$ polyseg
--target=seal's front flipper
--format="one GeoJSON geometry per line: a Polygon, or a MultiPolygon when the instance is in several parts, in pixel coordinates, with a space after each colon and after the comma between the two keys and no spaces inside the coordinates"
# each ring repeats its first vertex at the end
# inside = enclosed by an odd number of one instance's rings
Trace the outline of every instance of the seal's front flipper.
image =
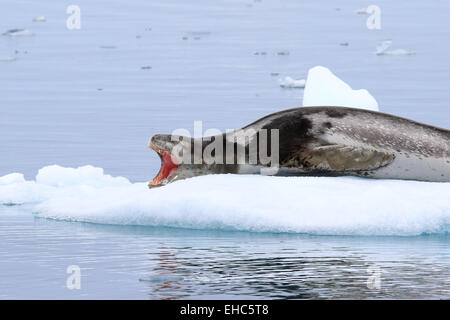
{"type": "Polygon", "coordinates": [[[307,149],[302,151],[299,156],[299,161],[303,168],[344,172],[358,171],[375,170],[390,164],[394,160],[395,156],[394,154],[358,147],[354,147],[339,145],[326,145],[324,146],[319,146],[307,149]]]}

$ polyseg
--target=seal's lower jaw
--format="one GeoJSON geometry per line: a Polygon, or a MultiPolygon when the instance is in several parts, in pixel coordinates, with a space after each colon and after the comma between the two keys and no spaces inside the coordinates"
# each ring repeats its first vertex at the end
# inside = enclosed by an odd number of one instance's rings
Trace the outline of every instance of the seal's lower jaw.
{"type": "Polygon", "coordinates": [[[149,188],[161,186],[166,184],[175,178],[175,175],[179,165],[177,163],[175,159],[169,152],[155,148],[151,148],[157,152],[161,160],[161,167],[159,172],[157,176],[148,184],[149,188]]]}

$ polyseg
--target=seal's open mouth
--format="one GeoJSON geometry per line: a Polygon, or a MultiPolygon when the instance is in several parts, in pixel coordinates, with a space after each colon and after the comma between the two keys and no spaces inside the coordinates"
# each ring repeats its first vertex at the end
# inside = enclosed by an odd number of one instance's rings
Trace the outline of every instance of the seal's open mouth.
{"type": "Polygon", "coordinates": [[[150,187],[163,185],[167,183],[171,177],[173,177],[177,170],[178,166],[176,159],[168,152],[158,148],[152,147],[153,150],[157,152],[161,160],[161,167],[157,175],[149,184],[150,187]]]}

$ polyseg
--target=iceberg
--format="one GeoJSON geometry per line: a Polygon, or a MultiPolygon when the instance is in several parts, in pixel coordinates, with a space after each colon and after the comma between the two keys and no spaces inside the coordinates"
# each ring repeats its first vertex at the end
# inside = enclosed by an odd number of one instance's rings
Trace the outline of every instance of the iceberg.
{"type": "Polygon", "coordinates": [[[303,106],[335,106],[350,107],[366,109],[375,111],[379,111],[378,104],[374,97],[365,89],[354,90],[346,83],[333,74],[329,69],[321,66],[317,66],[310,69],[308,73],[303,99],[303,106]]]}

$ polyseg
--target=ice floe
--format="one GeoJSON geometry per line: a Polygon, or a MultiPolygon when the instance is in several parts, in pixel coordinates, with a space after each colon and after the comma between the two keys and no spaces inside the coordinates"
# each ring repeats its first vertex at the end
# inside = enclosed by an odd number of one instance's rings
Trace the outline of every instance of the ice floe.
{"type": "Polygon", "coordinates": [[[21,173],[15,173],[0,177],[0,204],[28,204],[37,217],[61,220],[109,224],[156,226],[204,229],[251,231],[262,232],[290,232],[326,235],[417,235],[425,233],[444,233],[450,231],[450,183],[438,183],[394,180],[381,180],[347,177],[276,177],[252,175],[216,175],[204,176],[178,181],[160,188],[148,189],[146,183],[133,183],[122,177],[113,177],[104,173],[103,169],[90,166],[75,168],[66,168],[58,166],[49,166],[41,169],[34,180],[26,181],[21,173]]]}

